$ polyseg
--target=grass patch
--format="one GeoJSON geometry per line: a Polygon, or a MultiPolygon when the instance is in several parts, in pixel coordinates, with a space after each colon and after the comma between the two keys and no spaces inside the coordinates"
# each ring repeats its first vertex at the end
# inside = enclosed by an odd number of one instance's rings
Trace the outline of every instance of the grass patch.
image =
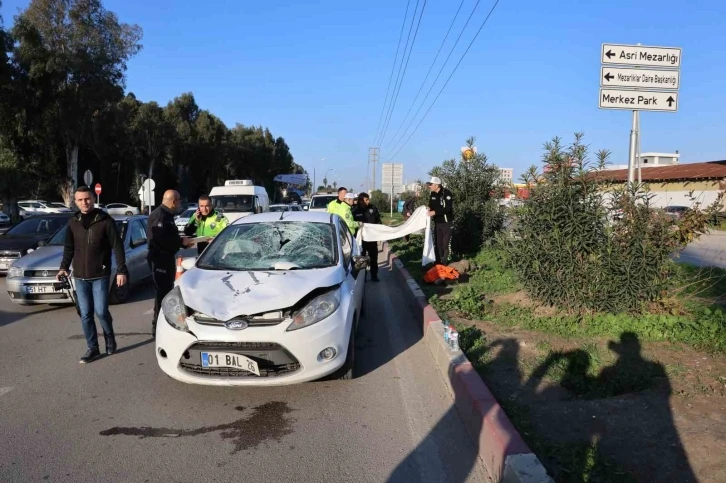
{"type": "MultiPolygon", "coordinates": [[[[430,300],[435,307],[443,312],[452,311],[468,319],[486,320],[507,326],[530,330],[536,330],[567,338],[594,337],[616,337],[625,332],[632,332],[643,340],[656,341],[683,342],[697,349],[712,352],[726,352],[726,309],[721,304],[726,293],[726,270],[715,268],[702,268],[684,264],[675,264],[673,278],[675,288],[665,307],[657,307],[656,313],[631,314],[627,313],[611,314],[607,313],[575,314],[551,309],[552,314],[540,315],[541,306],[502,302],[494,303],[493,296],[518,292],[520,287],[513,272],[504,266],[498,251],[494,248],[486,248],[474,258],[480,268],[473,273],[468,283],[455,285],[451,293],[443,297],[433,296],[430,300]]],[[[420,266],[420,250],[417,258],[420,266]]]]}
{"type": "Polygon", "coordinates": [[[384,225],[396,225],[404,223],[403,214],[396,212],[394,212],[392,217],[389,211],[384,211],[386,212],[381,211],[381,220],[384,225]]]}

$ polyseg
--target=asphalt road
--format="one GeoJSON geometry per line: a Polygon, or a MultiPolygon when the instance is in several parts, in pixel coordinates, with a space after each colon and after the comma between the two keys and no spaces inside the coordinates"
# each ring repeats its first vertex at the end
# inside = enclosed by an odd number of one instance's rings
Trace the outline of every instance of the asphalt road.
{"type": "Polygon", "coordinates": [[[711,233],[703,235],[700,239],[688,245],[685,250],[681,253],[678,260],[687,263],[698,266],[711,266],[715,267],[726,268],[726,232],[713,230],[711,233]]]}
{"type": "Polygon", "coordinates": [[[386,269],[381,272],[382,283],[367,285],[366,315],[362,320],[357,346],[357,378],[352,381],[328,381],[281,388],[221,388],[186,385],[170,379],[157,368],[149,331],[153,291],[149,285],[135,291],[129,304],[111,307],[120,348],[117,354],[84,366],[77,362],[86,347],[78,318],[73,307],[17,307],[8,301],[4,279],[0,279],[0,477],[1,482],[59,481],[68,482],[214,482],[233,481],[262,482],[488,482],[427,348],[420,343],[420,336],[400,291],[386,269]]]}

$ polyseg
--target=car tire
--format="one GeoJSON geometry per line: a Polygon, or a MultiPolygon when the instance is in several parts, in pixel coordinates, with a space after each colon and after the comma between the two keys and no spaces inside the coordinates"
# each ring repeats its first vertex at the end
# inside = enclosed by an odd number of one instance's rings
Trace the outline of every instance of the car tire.
{"type": "Polygon", "coordinates": [[[109,296],[109,301],[111,305],[118,305],[127,302],[130,296],[131,289],[130,285],[131,281],[129,276],[127,276],[126,284],[122,287],[118,287],[114,276],[113,284],[109,296]]]}
{"type": "Polygon", "coordinates": [[[134,214],[130,211],[126,211],[125,214],[125,216],[131,216],[134,214]]]}
{"type": "Polygon", "coordinates": [[[335,378],[341,380],[353,380],[353,372],[355,361],[355,323],[351,329],[351,334],[350,338],[349,345],[346,356],[346,360],[344,364],[338,371],[335,378]]]}

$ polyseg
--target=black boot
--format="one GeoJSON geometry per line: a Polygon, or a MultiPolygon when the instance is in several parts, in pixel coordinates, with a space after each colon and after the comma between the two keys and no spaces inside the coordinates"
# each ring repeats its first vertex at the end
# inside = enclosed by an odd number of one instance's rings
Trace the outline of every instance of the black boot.
{"type": "Polygon", "coordinates": [[[106,354],[110,356],[110,355],[114,354],[117,348],[117,346],[114,334],[106,334],[104,333],[106,352],[106,354]]]}

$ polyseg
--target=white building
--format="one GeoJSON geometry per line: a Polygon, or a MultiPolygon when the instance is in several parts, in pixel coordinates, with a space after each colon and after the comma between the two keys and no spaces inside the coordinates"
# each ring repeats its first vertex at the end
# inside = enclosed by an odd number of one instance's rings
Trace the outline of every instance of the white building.
{"type": "Polygon", "coordinates": [[[382,192],[389,195],[392,193],[394,197],[404,192],[403,175],[403,164],[395,163],[382,163],[382,192]]]}
{"type": "MultiPolygon", "coordinates": [[[[656,152],[641,153],[641,158],[642,162],[641,166],[643,169],[651,167],[657,167],[678,165],[680,155],[678,151],[674,153],[654,153],[656,152]]],[[[628,169],[628,164],[609,165],[605,167],[606,170],[615,170],[628,169]]],[[[634,167],[637,169],[637,161],[634,167]]]]}
{"type": "Polygon", "coordinates": [[[512,183],[513,181],[513,169],[511,168],[500,168],[499,170],[500,172],[499,181],[503,183],[512,183]]]}
{"type": "Polygon", "coordinates": [[[422,191],[422,186],[420,183],[414,182],[415,183],[410,183],[405,185],[404,188],[404,192],[409,192],[418,193],[422,191]]]}

